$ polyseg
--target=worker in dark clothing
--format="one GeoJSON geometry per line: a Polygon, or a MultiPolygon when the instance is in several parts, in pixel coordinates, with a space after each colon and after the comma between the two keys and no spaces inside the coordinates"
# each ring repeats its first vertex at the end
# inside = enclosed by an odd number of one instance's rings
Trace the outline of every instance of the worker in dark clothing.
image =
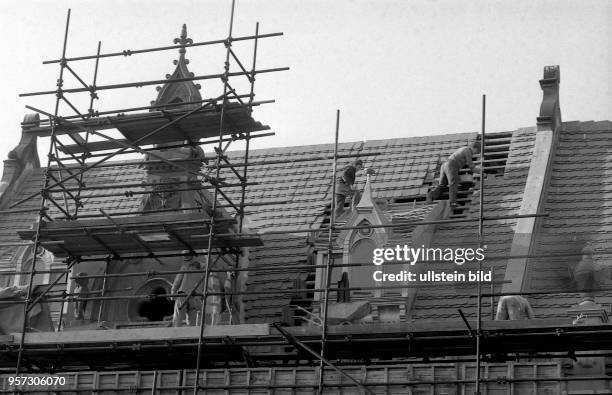
{"type": "Polygon", "coordinates": [[[440,177],[438,186],[428,193],[427,199],[430,202],[439,198],[444,188],[448,185],[449,189],[449,200],[451,208],[457,206],[456,200],[459,181],[459,172],[461,168],[468,166],[473,173],[480,173],[480,169],[473,164],[472,157],[480,152],[482,146],[478,140],[469,145],[461,148],[454,152],[442,166],[440,170],[440,177]]]}
{"type": "Polygon", "coordinates": [[[335,217],[338,218],[344,210],[344,206],[347,196],[353,196],[353,205],[358,199],[358,193],[354,187],[356,173],[363,169],[363,163],[359,158],[343,169],[336,181],[335,202],[335,217]]]}

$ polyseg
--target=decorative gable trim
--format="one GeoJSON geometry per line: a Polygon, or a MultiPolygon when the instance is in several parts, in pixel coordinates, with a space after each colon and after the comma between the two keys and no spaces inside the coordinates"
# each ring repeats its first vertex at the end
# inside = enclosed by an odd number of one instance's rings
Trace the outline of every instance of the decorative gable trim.
{"type": "MultiPolygon", "coordinates": [[[[544,78],[539,81],[544,94],[537,122],[537,129],[534,146],[519,215],[530,215],[540,212],[549,185],[552,162],[561,124],[561,117],[559,99],[559,93],[560,73],[559,66],[546,66],[544,70],[544,78]]],[[[510,256],[529,255],[534,249],[536,234],[541,222],[536,217],[518,218],[511,249],[510,256]]],[[[507,263],[504,281],[510,281],[502,286],[502,293],[520,292],[525,289],[526,283],[528,264],[528,258],[511,258],[507,263]]]]}
{"type": "Polygon", "coordinates": [[[2,176],[0,179],[0,209],[5,208],[12,195],[18,190],[20,185],[25,178],[28,170],[35,168],[40,168],[40,164],[37,151],[37,138],[35,134],[27,133],[28,129],[39,126],[40,119],[38,113],[25,115],[24,120],[24,126],[22,126],[22,133],[20,142],[15,148],[8,153],[8,159],[4,161],[4,166],[2,176]]]}
{"type": "MultiPolygon", "coordinates": [[[[360,202],[352,212],[346,223],[345,227],[355,227],[364,222],[374,225],[389,225],[390,221],[386,217],[378,206],[374,201],[370,180],[370,176],[368,175],[365,187],[360,202]]],[[[384,245],[387,241],[392,232],[391,228],[376,227],[369,229],[373,231],[367,235],[360,233],[360,229],[346,229],[341,232],[336,240],[336,244],[342,248],[345,257],[354,243],[363,238],[370,238],[379,246],[384,245]]]]}
{"type": "MultiPolygon", "coordinates": [[[[174,39],[174,44],[180,44],[179,55],[179,59],[174,61],[176,68],[172,75],[165,75],[169,82],[157,88],[159,93],[155,101],[151,101],[151,105],[156,105],[173,104],[187,102],[201,101],[202,97],[200,92],[201,86],[195,83],[191,80],[182,81],[181,79],[193,78],[194,74],[188,70],[189,60],[185,57],[187,45],[193,44],[193,40],[187,37],[187,29],[185,23],[182,28],[180,37],[174,39]]],[[[175,110],[189,110],[197,108],[201,105],[197,103],[193,103],[182,106],[173,106],[168,108],[175,110]]]]}

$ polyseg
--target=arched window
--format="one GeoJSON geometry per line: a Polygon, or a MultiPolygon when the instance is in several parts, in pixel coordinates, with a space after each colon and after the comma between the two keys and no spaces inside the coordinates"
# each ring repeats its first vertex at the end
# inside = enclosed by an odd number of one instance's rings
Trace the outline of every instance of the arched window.
{"type": "Polygon", "coordinates": [[[167,316],[172,316],[174,309],[174,302],[164,295],[170,294],[171,285],[166,279],[158,278],[147,280],[143,285],[142,284],[134,294],[137,295],[143,295],[143,299],[130,299],[128,303],[128,318],[131,322],[154,321],[162,321],[167,316]]]}
{"type": "MultiPolygon", "coordinates": [[[[372,264],[373,250],[377,247],[373,240],[369,239],[360,239],[350,248],[350,264],[359,264],[363,266],[352,266],[348,268],[349,274],[349,283],[351,288],[356,287],[371,287],[375,285],[373,278],[373,272],[380,269],[372,264]]],[[[372,290],[366,291],[354,291],[353,294],[373,294],[372,290]]]]}

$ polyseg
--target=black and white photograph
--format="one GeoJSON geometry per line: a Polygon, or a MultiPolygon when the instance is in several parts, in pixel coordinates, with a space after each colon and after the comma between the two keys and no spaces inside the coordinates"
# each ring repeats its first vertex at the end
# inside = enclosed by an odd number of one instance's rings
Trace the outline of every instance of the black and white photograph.
{"type": "Polygon", "coordinates": [[[58,394],[245,395],[249,394],[540,395],[612,394],[612,1],[494,0],[201,0],[145,1],[6,0],[0,11],[0,34],[5,38],[0,63],[3,79],[0,106],[0,394],[58,394]]]}

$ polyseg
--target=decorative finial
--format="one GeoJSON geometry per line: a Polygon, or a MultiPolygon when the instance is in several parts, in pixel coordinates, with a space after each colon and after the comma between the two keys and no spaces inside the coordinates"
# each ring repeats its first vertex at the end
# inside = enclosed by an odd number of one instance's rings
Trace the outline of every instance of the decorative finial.
{"type": "MultiPolygon", "coordinates": [[[[189,62],[185,55],[186,51],[186,46],[193,44],[193,40],[187,37],[187,28],[185,23],[182,26],[180,37],[173,40],[174,44],[179,44],[179,50],[180,56],[178,60],[172,61],[176,67],[172,74],[167,74],[166,78],[169,82],[157,88],[158,94],[154,104],[158,106],[169,103],[192,102],[202,101],[202,97],[199,91],[201,87],[192,81],[171,82],[173,80],[194,78],[194,73],[190,72],[187,66],[189,62]]],[[[172,109],[177,110],[190,110],[201,106],[197,103],[181,106],[172,105],[172,109]]]]}
{"type": "Polygon", "coordinates": [[[186,24],[183,24],[182,27],[180,37],[174,39],[174,44],[180,44],[182,48],[178,49],[180,54],[185,54],[186,52],[185,46],[188,45],[193,44],[193,40],[192,39],[187,37],[187,29],[186,24]]]}
{"type": "Polygon", "coordinates": [[[544,68],[543,79],[540,80],[540,85],[543,91],[543,98],[540,109],[540,114],[537,118],[538,129],[550,129],[555,131],[561,126],[561,116],[559,98],[560,70],[559,65],[547,66],[544,68]]]}

